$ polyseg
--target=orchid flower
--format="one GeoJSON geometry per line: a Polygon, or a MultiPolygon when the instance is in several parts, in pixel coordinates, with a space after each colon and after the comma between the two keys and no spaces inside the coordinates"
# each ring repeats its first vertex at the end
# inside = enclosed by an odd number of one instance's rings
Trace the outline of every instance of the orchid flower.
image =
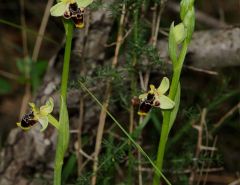
{"type": "Polygon", "coordinates": [[[168,91],[169,87],[169,79],[166,77],[164,77],[160,84],[158,88],[151,84],[150,86],[150,90],[146,93],[140,95],[139,97],[140,101],[140,105],[138,114],[143,116],[147,114],[151,109],[153,107],[157,107],[161,109],[171,109],[175,106],[175,102],[165,95],[164,94],[168,91]]]}
{"type": "Polygon", "coordinates": [[[77,28],[83,28],[84,26],[84,16],[83,18],[84,12],[84,8],[85,8],[93,2],[93,0],[61,0],[61,1],[52,7],[51,6],[50,12],[52,16],[56,16],[57,17],[62,16],[66,19],[72,19],[74,23],[77,28]]]}
{"type": "Polygon", "coordinates": [[[40,123],[41,127],[42,127],[40,131],[44,131],[47,127],[49,122],[54,126],[57,128],[59,127],[59,123],[51,114],[52,110],[53,112],[54,103],[52,98],[49,98],[45,105],[44,105],[39,108],[33,103],[29,103],[30,108],[31,106],[31,111],[23,116],[21,122],[18,122],[17,125],[18,126],[24,130],[28,130],[32,127],[36,125],[38,123],[40,123]]]}

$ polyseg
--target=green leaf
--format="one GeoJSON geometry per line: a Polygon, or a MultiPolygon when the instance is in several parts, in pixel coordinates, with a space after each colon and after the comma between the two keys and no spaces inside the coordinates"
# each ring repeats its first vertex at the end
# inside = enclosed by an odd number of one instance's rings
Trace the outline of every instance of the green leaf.
{"type": "Polygon", "coordinates": [[[11,92],[12,91],[12,87],[10,83],[7,81],[1,78],[0,79],[0,95],[6,94],[11,92]]]}
{"type": "Polygon", "coordinates": [[[67,109],[66,104],[62,96],[61,97],[60,116],[59,124],[60,124],[58,132],[58,136],[56,152],[55,160],[54,179],[54,185],[62,184],[61,183],[61,172],[63,163],[64,155],[67,149],[69,141],[69,120],[68,113],[67,109]]]}
{"type": "Polygon", "coordinates": [[[50,12],[52,16],[57,16],[55,17],[63,16],[63,15],[67,8],[67,4],[63,2],[60,2],[55,5],[51,7],[50,12]]]}
{"type": "Polygon", "coordinates": [[[21,74],[26,79],[27,77],[27,80],[30,76],[32,61],[30,58],[25,58],[27,59],[18,59],[16,63],[16,65],[18,69],[21,74]]]}
{"type": "Polygon", "coordinates": [[[150,119],[152,115],[152,113],[148,113],[150,114],[146,114],[148,115],[144,117],[142,121],[140,121],[140,124],[136,126],[136,127],[132,134],[132,137],[137,139],[141,133],[144,127],[146,126],[150,119]]]}
{"type": "Polygon", "coordinates": [[[33,92],[34,90],[35,92],[41,83],[42,78],[47,68],[48,64],[48,62],[44,61],[40,61],[32,63],[31,71],[30,73],[31,79],[31,83],[33,88],[33,92]]]}
{"type": "Polygon", "coordinates": [[[93,1],[94,0],[76,0],[77,3],[79,8],[84,8],[91,4],[93,1]]]}
{"type": "Polygon", "coordinates": [[[179,82],[178,85],[178,86],[176,95],[174,99],[175,105],[175,106],[170,115],[169,127],[167,128],[169,129],[168,132],[169,133],[173,125],[177,115],[180,103],[181,90],[181,86],[179,82]]]}
{"type": "Polygon", "coordinates": [[[77,159],[75,154],[72,154],[68,159],[66,165],[64,165],[62,177],[62,181],[64,185],[65,183],[68,179],[71,174],[72,174],[74,169],[76,166],[77,159]]]}
{"type": "Polygon", "coordinates": [[[174,34],[174,22],[173,22],[170,27],[169,37],[168,46],[168,50],[170,58],[173,63],[173,67],[176,66],[177,62],[177,51],[178,53],[177,45],[174,34]]]}
{"type": "Polygon", "coordinates": [[[68,112],[65,101],[64,100],[62,96],[61,95],[61,100],[60,113],[60,117],[59,121],[60,125],[59,130],[59,136],[61,145],[63,150],[63,154],[64,154],[68,146],[69,140],[69,121],[68,112]]]}
{"type": "Polygon", "coordinates": [[[153,124],[159,134],[161,131],[161,126],[162,122],[159,120],[158,113],[160,112],[156,111],[153,111],[149,114],[147,114],[152,116],[150,117],[153,123],[153,124]]]}

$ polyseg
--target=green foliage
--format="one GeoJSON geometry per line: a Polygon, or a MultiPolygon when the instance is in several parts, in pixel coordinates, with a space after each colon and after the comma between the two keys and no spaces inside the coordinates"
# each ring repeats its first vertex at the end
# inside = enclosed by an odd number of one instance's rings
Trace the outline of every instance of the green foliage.
{"type": "MultiPolygon", "coordinates": [[[[147,159],[154,169],[156,174],[160,177],[161,176],[165,181],[168,185],[172,185],[171,184],[168,180],[159,169],[152,160],[149,156],[143,149],[134,139],[124,128],[116,119],[109,111],[105,109],[105,110],[107,114],[114,122],[124,134],[129,140],[138,151],[147,159]]],[[[103,107],[103,106],[99,101],[89,90],[84,84],[80,82],[82,89],[88,93],[97,103],[102,109],[103,107]]]]}
{"type": "Polygon", "coordinates": [[[30,74],[32,87],[33,89],[33,91],[34,93],[41,84],[42,78],[47,68],[48,64],[48,62],[44,61],[36,61],[38,62],[34,62],[32,65],[30,74]]]}
{"type": "Polygon", "coordinates": [[[75,154],[71,154],[63,168],[62,179],[63,184],[65,184],[68,179],[74,171],[76,169],[77,159],[75,154]]]}
{"type": "Polygon", "coordinates": [[[76,185],[90,185],[90,181],[91,175],[90,173],[87,173],[82,175],[76,180],[77,181],[73,184],[76,185]]]}
{"type": "Polygon", "coordinates": [[[99,184],[108,185],[115,184],[115,173],[117,166],[121,163],[123,163],[126,158],[127,145],[125,141],[121,144],[122,143],[116,144],[114,138],[110,133],[108,140],[103,140],[103,150],[105,150],[104,154],[100,156],[100,163],[99,168],[100,166],[100,172],[98,176],[98,180],[99,184]]]}
{"type": "Polygon", "coordinates": [[[91,5],[89,7],[92,11],[93,9],[93,11],[103,7],[104,5],[101,0],[95,0],[97,1],[93,1],[91,5]]]}
{"type": "Polygon", "coordinates": [[[32,85],[33,91],[34,92],[35,92],[41,83],[42,78],[47,68],[48,63],[45,61],[39,61],[35,62],[30,59],[31,58],[27,58],[25,59],[21,59],[17,60],[16,64],[18,69],[20,73],[21,74],[19,78],[20,82],[24,83],[28,82],[32,85]]]}
{"type": "Polygon", "coordinates": [[[32,61],[30,58],[24,58],[26,59],[21,59],[17,60],[16,64],[18,69],[22,76],[26,79],[30,78],[31,67],[33,62],[32,61]]]}
{"type": "Polygon", "coordinates": [[[0,95],[2,95],[10,93],[12,91],[12,87],[10,83],[6,80],[2,78],[0,78],[0,95]]]}
{"type": "Polygon", "coordinates": [[[156,48],[151,45],[145,45],[147,46],[143,47],[143,52],[146,56],[150,63],[151,65],[152,63],[153,67],[157,65],[162,65],[163,63],[163,62],[159,55],[157,48],[156,48]]]}
{"type": "Polygon", "coordinates": [[[112,65],[107,65],[97,68],[96,74],[97,72],[96,77],[98,79],[103,79],[105,80],[111,78],[113,81],[121,78],[121,71],[117,70],[119,69],[114,69],[110,66],[112,65]]]}

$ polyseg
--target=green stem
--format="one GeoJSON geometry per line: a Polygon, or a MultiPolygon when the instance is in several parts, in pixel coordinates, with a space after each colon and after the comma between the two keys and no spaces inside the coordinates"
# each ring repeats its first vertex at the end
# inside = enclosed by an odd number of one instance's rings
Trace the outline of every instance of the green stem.
{"type": "MultiPolygon", "coordinates": [[[[163,122],[160,139],[157,155],[157,158],[156,165],[161,172],[162,172],[163,162],[165,150],[165,147],[167,142],[169,129],[169,125],[171,113],[171,111],[164,111],[163,122]]],[[[173,76],[170,89],[169,96],[172,100],[174,100],[176,95],[181,72],[183,64],[187,51],[187,47],[188,45],[186,41],[184,41],[176,66],[173,73],[173,76]]],[[[159,185],[160,183],[160,178],[155,172],[153,180],[153,185],[159,185]]]]}
{"type": "Polygon", "coordinates": [[[64,59],[62,75],[61,88],[61,96],[63,97],[64,101],[66,101],[67,93],[68,78],[69,74],[69,68],[71,52],[72,37],[73,29],[73,24],[69,22],[67,22],[66,24],[65,22],[66,36],[66,43],[64,55],[64,59]]]}
{"type": "MultiPolygon", "coordinates": [[[[66,35],[66,42],[64,55],[64,59],[62,75],[61,84],[61,108],[65,103],[66,105],[67,94],[68,78],[69,72],[69,68],[71,52],[72,35],[73,31],[73,26],[72,22],[64,22],[65,29],[66,35]]],[[[61,180],[63,161],[64,157],[65,149],[67,149],[62,146],[68,141],[64,141],[67,139],[64,135],[68,134],[69,130],[65,130],[65,128],[68,128],[68,125],[61,125],[59,126],[57,143],[55,160],[54,173],[54,185],[61,185],[61,180]]],[[[61,111],[60,116],[60,124],[68,124],[68,122],[61,122],[61,111]]]]}

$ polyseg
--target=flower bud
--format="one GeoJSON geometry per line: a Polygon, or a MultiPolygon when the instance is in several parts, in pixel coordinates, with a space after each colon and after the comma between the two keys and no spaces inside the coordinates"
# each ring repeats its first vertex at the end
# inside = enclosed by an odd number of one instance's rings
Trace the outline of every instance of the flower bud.
{"type": "Polygon", "coordinates": [[[176,44],[180,44],[186,37],[186,31],[183,23],[181,23],[173,27],[173,32],[176,43],[176,44]]]}

